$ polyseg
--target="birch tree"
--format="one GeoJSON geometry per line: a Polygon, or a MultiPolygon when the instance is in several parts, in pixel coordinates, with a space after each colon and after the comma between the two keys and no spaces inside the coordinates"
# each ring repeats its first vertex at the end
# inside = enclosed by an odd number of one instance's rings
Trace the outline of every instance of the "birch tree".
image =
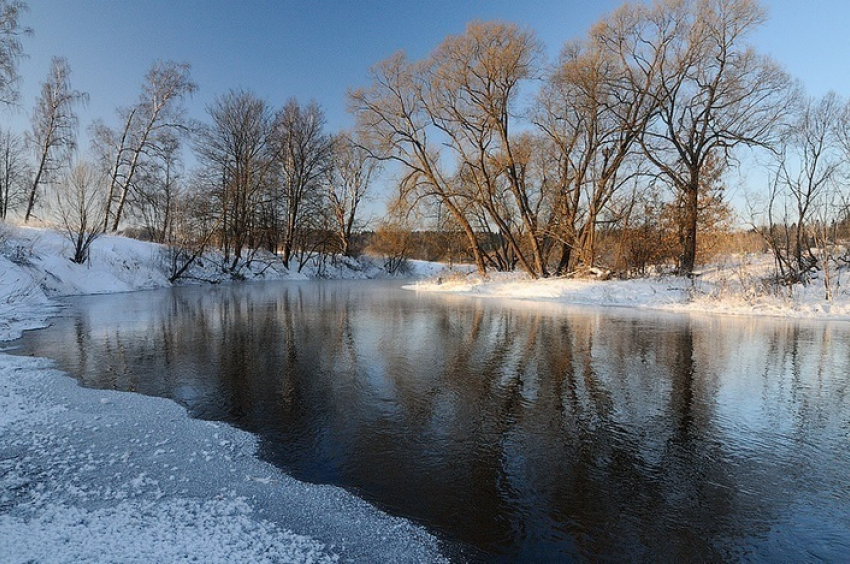
{"type": "Polygon", "coordinates": [[[0,130],[0,219],[6,219],[9,214],[25,197],[28,176],[25,157],[25,148],[22,138],[9,130],[0,130]]]}
{"type": "Polygon", "coordinates": [[[19,96],[17,85],[19,79],[18,70],[18,64],[23,54],[22,36],[31,34],[31,29],[21,26],[20,21],[22,14],[28,10],[27,4],[18,0],[0,0],[0,104],[10,105],[17,101],[19,96]]]}
{"type": "Polygon", "coordinates": [[[76,148],[76,141],[78,120],[74,106],[87,103],[88,94],[72,89],[70,81],[70,68],[67,60],[61,57],[54,57],[51,62],[51,67],[47,80],[43,83],[31,120],[31,130],[27,140],[35,155],[35,167],[33,179],[29,191],[24,219],[25,223],[30,220],[38,197],[40,187],[46,182],[50,182],[60,171],[63,167],[67,167],[76,148]]]}
{"type": "Polygon", "coordinates": [[[157,61],[146,75],[138,102],[133,106],[119,110],[122,126],[117,130],[113,130],[102,123],[95,124],[93,131],[94,137],[101,146],[98,152],[108,157],[108,187],[106,204],[102,225],[103,231],[117,231],[129,201],[133,196],[140,169],[166,151],[164,146],[178,134],[188,129],[183,101],[198,89],[190,76],[190,65],[171,61],[157,61]]]}

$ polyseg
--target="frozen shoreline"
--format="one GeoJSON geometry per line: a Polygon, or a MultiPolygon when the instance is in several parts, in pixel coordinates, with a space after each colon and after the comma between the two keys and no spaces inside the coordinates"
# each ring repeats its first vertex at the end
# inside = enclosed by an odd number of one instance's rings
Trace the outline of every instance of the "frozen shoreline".
{"type": "MultiPolygon", "coordinates": [[[[83,265],[74,264],[68,258],[71,254],[69,243],[60,234],[48,229],[7,226],[0,221],[0,341],[18,338],[22,331],[41,327],[55,310],[53,298],[68,296],[102,294],[169,288],[166,249],[160,245],[117,236],[105,235],[95,240],[91,248],[91,260],[83,265]]],[[[343,258],[319,266],[309,262],[299,271],[295,266],[289,271],[276,259],[260,256],[249,266],[243,267],[239,274],[244,280],[304,280],[323,277],[333,279],[368,279],[389,277],[376,260],[365,259],[357,261],[343,258]]],[[[212,251],[195,263],[188,272],[189,280],[182,283],[229,282],[230,275],[221,268],[223,258],[212,251]]],[[[444,267],[440,264],[411,260],[411,274],[416,277],[432,276],[444,267]]]]}
{"type": "Polygon", "coordinates": [[[422,529],[401,518],[390,517],[340,488],[302,483],[257,458],[255,437],[224,424],[190,419],[182,407],[169,400],[120,392],[84,389],[71,378],[52,368],[50,361],[0,354],[0,533],[0,552],[6,562],[152,561],[259,562],[408,561],[441,561],[437,540],[422,529]]]}
{"type": "MultiPolygon", "coordinates": [[[[66,259],[61,237],[46,230],[18,230],[11,244],[24,246],[14,261],[0,252],[0,553],[4,562],[191,561],[214,562],[418,562],[443,561],[438,540],[418,525],[388,515],[340,488],[300,482],[257,458],[257,438],[224,424],[191,419],[185,410],[173,401],[127,393],[83,388],[45,359],[17,357],[3,352],[3,343],[44,325],[58,310],[52,298],[65,295],[123,292],[169,286],[156,257],[156,246],[118,237],[105,237],[96,242],[91,265],[73,265],[66,259]]],[[[306,278],[283,271],[267,273],[266,279],[306,278]]]]}

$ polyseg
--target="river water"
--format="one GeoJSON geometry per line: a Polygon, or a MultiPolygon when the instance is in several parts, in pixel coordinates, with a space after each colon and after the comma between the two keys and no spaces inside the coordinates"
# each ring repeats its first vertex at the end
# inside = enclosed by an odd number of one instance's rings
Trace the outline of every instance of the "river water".
{"type": "Polygon", "coordinates": [[[427,295],[401,290],[398,283],[368,281],[260,283],[76,298],[50,328],[26,334],[14,352],[50,357],[85,385],[174,398],[195,417],[226,421],[259,435],[261,456],[303,480],[343,486],[389,511],[423,524],[447,541],[457,559],[509,561],[598,560],[843,560],[850,550],[850,323],[806,323],[767,319],[679,315],[427,295]]]}

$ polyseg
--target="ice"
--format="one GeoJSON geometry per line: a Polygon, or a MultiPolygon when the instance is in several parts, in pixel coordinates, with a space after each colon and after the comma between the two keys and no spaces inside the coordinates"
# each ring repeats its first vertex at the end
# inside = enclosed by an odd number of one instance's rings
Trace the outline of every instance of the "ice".
{"type": "Polygon", "coordinates": [[[271,562],[392,561],[423,562],[441,560],[437,540],[424,530],[400,518],[391,517],[338,488],[301,483],[256,458],[256,441],[252,435],[223,425],[212,427],[206,422],[190,419],[182,408],[168,400],[112,391],[106,399],[102,391],[83,389],[44,360],[0,355],[0,553],[4,562],[154,561],[271,562]],[[166,440],[170,448],[157,448],[166,440]]]}

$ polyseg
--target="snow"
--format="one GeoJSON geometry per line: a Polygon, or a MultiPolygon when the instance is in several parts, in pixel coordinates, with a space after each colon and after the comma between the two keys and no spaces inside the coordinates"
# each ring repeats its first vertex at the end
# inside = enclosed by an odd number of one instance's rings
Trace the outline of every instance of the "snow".
{"type": "MultiPolygon", "coordinates": [[[[0,559],[4,562],[337,562],[443,562],[438,540],[417,525],[386,514],[340,488],[302,483],[258,459],[256,438],[226,425],[190,419],[183,408],[169,400],[119,392],[84,389],[45,359],[15,357],[0,352],[0,559]]],[[[53,298],[66,295],[134,291],[168,286],[161,247],[120,237],[103,237],[95,242],[90,263],[79,266],[68,261],[68,247],[60,235],[47,230],[0,227],[0,341],[13,339],[26,330],[44,326],[57,311],[53,298]]],[[[265,266],[245,270],[248,279],[279,279],[317,276],[358,277],[380,276],[380,268],[368,262],[340,261],[322,273],[309,265],[302,274],[265,266]]],[[[207,257],[195,276],[209,280],[222,275],[213,258],[207,257]]],[[[432,267],[419,265],[425,273],[432,267]]]]}
{"type": "Polygon", "coordinates": [[[693,278],[660,275],[637,279],[615,280],[556,278],[533,280],[524,275],[495,273],[484,279],[475,273],[444,275],[405,286],[409,290],[488,298],[522,300],[591,306],[624,307],[682,312],[739,315],[760,315],[793,318],[850,320],[850,272],[831,278],[832,300],[826,299],[826,288],[822,273],[808,284],[775,288],[765,283],[772,268],[772,258],[764,256],[730,257],[725,263],[713,265],[702,270],[693,278]]]}

